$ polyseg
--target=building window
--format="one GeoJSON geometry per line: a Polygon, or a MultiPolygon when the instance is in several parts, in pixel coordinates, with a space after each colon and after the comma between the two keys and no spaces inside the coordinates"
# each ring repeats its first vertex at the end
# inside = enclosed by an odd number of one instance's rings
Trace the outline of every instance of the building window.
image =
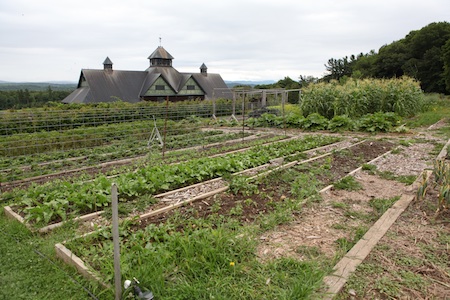
{"type": "Polygon", "coordinates": [[[195,85],[187,85],[187,90],[195,90],[195,85]]]}
{"type": "Polygon", "coordinates": [[[156,85],[155,88],[155,90],[165,90],[165,86],[163,85],[156,85]]]}

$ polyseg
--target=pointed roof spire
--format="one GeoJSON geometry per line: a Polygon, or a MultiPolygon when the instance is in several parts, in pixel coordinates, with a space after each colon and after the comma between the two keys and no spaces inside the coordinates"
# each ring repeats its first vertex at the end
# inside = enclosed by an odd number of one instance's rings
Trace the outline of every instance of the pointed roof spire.
{"type": "Polygon", "coordinates": [[[106,64],[110,64],[111,65],[114,63],[109,59],[111,58],[107,57],[106,58],[103,63],[105,65],[106,64]]]}
{"type": "Polygon", "coordinates": [[[172,60],[175,58],[167,52],[162,46],[158,46],[158,47],[148,58],[150,61],[150,67],[155,67],[159,66],[163,67],[172,66],[172,60]]]}
{"type": "Polygon", "coordinates": [[[156,58],[167,59],[174,59],[174,57],[167,52],[162,46],[158,46],[158,48],[147,58],[150,59],[156,58]]]}
{"type": "Polygon", "coordinates": [[[203,62],[202,65],[200,67],[200,73],[204,75],[207,75],[207,68],[205,64],[203,62]]]}
{"type": "Polygon", "coordinates": [[[104,67],[104,70],[112,71],[112,67],[113,63],[112,62],[109,58],[110,57],[106,57],[106,58],[103,63],[104,67]]]}

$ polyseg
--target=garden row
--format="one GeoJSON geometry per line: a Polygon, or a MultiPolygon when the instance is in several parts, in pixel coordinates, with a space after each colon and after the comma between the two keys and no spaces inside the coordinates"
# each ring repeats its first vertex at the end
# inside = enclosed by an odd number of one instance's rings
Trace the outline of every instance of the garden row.
{"type": "MultiPolygon", "coordinates": [[[[26,171],[31,171],[44,172],[40,175],[46,174],[45,169],[56,171],[65,167],[74,166],[80,167],[86,165],[94,165],[99,163],[128,158],[150,156],[161,153],[162,148],[159,140],[155,140],[152,145],[147,145],[148,141],[129,141],[125,140],[115,142],[112,144],[90,148],[72,149],[65,151],[53,151],[45,153],[35,153],[18,157],[5,157],[0,160],[0,166],[4,168],[0,172],[1,175],[6,177],[3,182],[19,179],[18,177],[26,171]]],[[[167,136],[164,145],[164,150],[168,151],[202,145],[223,142],[249,136],[249,133],[230,132],[226,133],[220,130],[194,130],[190,133],[167,136]]]]}
{"type": "MultiPolygon", "coordinates": [[[[242,150],[251,147],[270,143],[287,138],[285,136],[265,134],[248,135],[250,133],[230,133],[225,134],[210,136],[201,142],[215,141],[214,143],[173,150],[162,153],[158,151],[146,149],[147,154],[135,156],[140,153],[134,152],[112,153],[100,156],[95,154],[63,160],[49,161],[43,163],[5,169],[0,171],[0,178],[5,178],[0,187],[3,191],[11,189],[15,187],[22,187],[27,186],[33,183],[41,183],[53,180],[57,178],[61,179],[83,175],[85,179],[91,178],[101,173],[107,176],[112,176],[133,171],[137,168],[157,162],[163,161],[166,163],[175,163],[188,160],[193,158],[208,157],[218,155],[223,155],[228,152],[242,150]],[[239,139],[235,138],[239,135],[239,139]]],[[[196,140],[190,140],[188,143],[193,145],[196,140]]]]}

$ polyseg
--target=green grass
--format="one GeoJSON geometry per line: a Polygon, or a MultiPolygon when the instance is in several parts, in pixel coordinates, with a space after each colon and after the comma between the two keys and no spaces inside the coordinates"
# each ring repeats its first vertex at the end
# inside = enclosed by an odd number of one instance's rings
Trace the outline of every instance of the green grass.
{"type": "Polygon", "coordinates": [[[444,118],[448,118],[450,115],[450,97],[441,95],[433,94],[426,94],[425,97],[426,102],[428,103],[426,111],[418,113],[416,116],[408,120],[407,121],[407,126],[411,128],[422,127],[427,127],[432,125],[444,118]]]}
{"type": "Polygon", "coordinates": [[[92,299],[84,287],[95,295],[105,294],[94,284],[87,282],[72,268],[67,266],[55,257],[55,253],[53,248],[55,243],[64,239],[70,230],[64,229],[59,230],[56,234],[42,237],[32,234],[21,224],[15,221],[8,220],[3,213],[0,213],[0,280],[2,288],[0,290],[0,299],[46,299],[50,300],[55,299],[92,299]]]}
{"type": "Polygon", "coordinates": [[[376,173],[382,178],[388,180],[394,180],[405,184],[410,185],[416,180],[416,176],[414,175],[396,175],[392,172],[388,171],[385,171],[376,173]]]}
{"type": "Polygon", "coordinates": [[[377,169],[377,166],[375,165],[370,164],[366,163],[365,162],[362,166],[362,170],[365,171],[369,171],[369,174],[374,174],[377,169]]]}
{"type": "Polygon", "coordinates": [[[334,188],[342,190],[352,191],[356,191],[362,189],[362,185],[352,176],[346,176],[334,184],[334,188]]]}
{"type": "Polygon", "coordinates": [[[348,204],[343,202],[334,201],[330,203],[333,208],[343,209],[346,210],[344,209],[349,209],[349,205],[348,204]]]}
{"type": "MultiPolygon", "coordinates": [[[[160,299],[306,299],[321,285],[322,277],[329,271],[329,267],[324,266],[314,260],[303,261],[287,258],[276,259],[264,264],[258,261],[254,254],[258,239],[256,238],[258,230],[248,227],[242,227],[232,222],[228,222],[216,228],[205,227],[191,230],[188,225],[185,232],[164,233],[170,225],[146,227],[145,231],[147,235],[137,231],[127,237],[128,241],[126,245],[122,245],[122,271],[124,278],[135,276],[160,299]],[[148,243],[152,238],[154,242],[148,243]]],[[[102,278],[112,279],[110,262],[112,256],[110,242],[97,243],[95,239],[86,238],[84,245],[71,243],[68,247],[91,253],[96,260],[91,260],[91,265],[101,269],[102,278]],[[96,247],[93,253],[91,247],[96,247]]],[[[321,254],[311,250],[310,255],[321,254]]]]}
{"type": "Polygon", "coordinates": [[[389,198],[388,199],[380,198],[371,199],[369,203],[372,208],[377,212],[378,216],[380,216],[385,212],[396,202],[401,198],[398,196],[395,197],[389,198]]]}

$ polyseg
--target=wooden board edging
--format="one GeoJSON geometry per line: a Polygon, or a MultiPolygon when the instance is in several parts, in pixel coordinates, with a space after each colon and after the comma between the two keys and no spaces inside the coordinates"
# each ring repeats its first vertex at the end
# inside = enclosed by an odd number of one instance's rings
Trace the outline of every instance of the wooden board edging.
{"type": "Polygon", "coordinates": [[[98,282],[104,287],[109,289],[111,286],[102,281],[99,277],[90,270],[89,269],[82,260],[71,251],[62,244],[58,242],[55,246],[56,256],[62,260],[67,264],[75,267],[80,274],[87,279],[98,282]]]}
{"type": "MultiPolygon", "coordinates": [[[[349,277],[364,260],[367,257],[378,242],[385,234],[398,218],[415,198],[415,194],[412,194],[413,188],[406,192],[409,194],[403,194],[399,200],[380,217],[366,233],[335,266],[332,274],[325,277],[323,281],[326,284],[327,288],[324,299],[331,300],[337,295],[346,283],[349,277]]],[[[417,186],[423,175],[419,175],[416,179],[412,186],[417,186]]],[[[432,173],[432,172],[428,170],[424,171],[428,180],[432,173]]]]}

